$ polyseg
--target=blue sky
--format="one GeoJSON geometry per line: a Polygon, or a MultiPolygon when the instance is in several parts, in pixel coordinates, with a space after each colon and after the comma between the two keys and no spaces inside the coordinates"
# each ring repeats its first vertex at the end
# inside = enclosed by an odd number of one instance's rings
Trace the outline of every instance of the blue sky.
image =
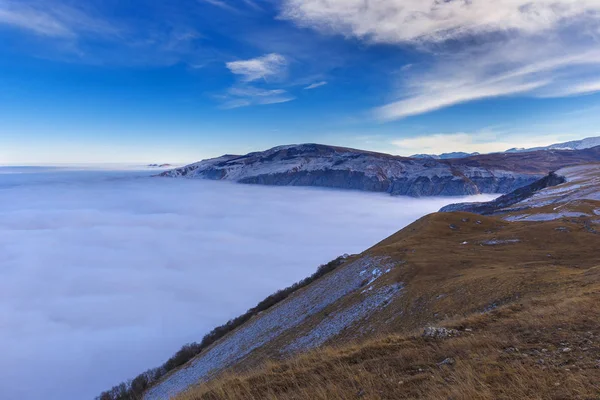
{"type": "Polygon", "coordinates": [[[132,0],[0,0],[0,164],[20,164],[126,162],[188,162],[225,153],[244,153],[287,143],[319,142],[408,155],[418,152],[469,151],[499,151],[511,147],[527,147],[598,135],[600,100],[600,0],[484,0],[439,2],[432,0],[176,0],[169,2],[132,0]]]}

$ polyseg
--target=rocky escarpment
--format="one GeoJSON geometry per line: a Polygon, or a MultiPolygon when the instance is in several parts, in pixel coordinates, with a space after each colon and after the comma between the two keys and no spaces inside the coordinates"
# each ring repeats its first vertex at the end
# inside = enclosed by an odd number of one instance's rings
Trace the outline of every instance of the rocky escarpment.
{"type": "Polygon", "coordinates": [[[203,161],[180,168],[164,172],[159,176],[235,181],[241,183],[286,186],[310,186],[378,192],[418,197],[423,196],[453,196],[486,193],[507,193],[535,182],[553,170],[564,166],[600,160],[600,148],[574,151],[542,151],[523,154],[495,154],[447,160],[425,159],[416,159],[345,148],[314,144],[303,144],[277,147],[263,152],[250,153],[244,156],[228,155],[203,161]]]}
{"type": "Polygon", "coordinates": [[[459,211],[475,213],[485,215],[499,215],[506,220],[515,221],[538,221],[558,219],[564,217],[589,217],[600,213],[594,202],[600,201],[600,163],[573,166],[564,168],[552,173],[540,180],[501,197],[493,201],[481,203],[466,203],[452,204],[441,209],[442,212],[452,212],[459,211]]]}
{"type": "Polygon", "coordinates": [[[491,215],[501,210],[514,205],[531,197],[537,192],[544,189],[564,183],[567,179],[563,176],[558,175],[554,172],[552,172],[545,177],[541,179],[489,202],[461,203],[451,204],[442,208],[439,212],[453,212],[457,211],[470,212],[485,215],[491,215]]]}

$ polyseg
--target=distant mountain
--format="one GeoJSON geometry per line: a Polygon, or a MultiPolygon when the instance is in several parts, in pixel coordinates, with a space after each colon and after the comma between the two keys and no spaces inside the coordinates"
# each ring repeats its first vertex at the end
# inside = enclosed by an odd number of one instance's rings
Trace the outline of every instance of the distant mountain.
{"type": "Polygon", "coordinates": [[[243,156],[227,155],[164,172],[159,176],[194,178],[235,181],[241,183],[286,186],[311,186],[379,192],[386,192],[393,195],[424,196],[452,196],[485,193],[507,193],[538,180],[551,171],[569,165],[600,161],[600,148],[572,151],[542,151],[515,154],[501,153],[450,159],[411,158],[346,148],[316,144],[302,144],[276,147],[266,151],[251,153],[243,156]]]}
{"type": "Polygon", "coordinates": [[[415,158],[436,159],[451,159],[464,158],[479,155],[481,154],[477,152],[472,153],[460,152],[452,152],[450,153],[444,153],[439,155],[429,154],[416,154],[409,157],[411,158],[415,158]]]}
{"type": "Polygon", "coordinates": [[[152,168],[168,168],[173,166],[170,164],[148,164],[147,167],[152,168]]]}
{"type": "Polygon", "coordinates": [[[561,143],[553,144],[548,146],[531,148],[527,149],[523,148],[513,148],[506,151],[507,153],[524,152],[528,152],[544,150],[581,150],[595,147],[600,145],[600,137],[592,137],[584,139],[572,141],[561,143]]]}
{"type": "MultiPolygon", "coordinates": [[[[581,150],[600,146],[600,137],[592,137],[579,140],[554,144],[547,146],[531,148],[512,148],[504,152],[508,153],[528,152],[546,150],[581,150]]],[[[437,159],[454,159],[470,157],[481,154],[477,152],[472,153],[460,152],[453,152],[449,153],[444,153],[439,155],[433,154],[415,154],[410,156],[410,158],[437,159]]]]}

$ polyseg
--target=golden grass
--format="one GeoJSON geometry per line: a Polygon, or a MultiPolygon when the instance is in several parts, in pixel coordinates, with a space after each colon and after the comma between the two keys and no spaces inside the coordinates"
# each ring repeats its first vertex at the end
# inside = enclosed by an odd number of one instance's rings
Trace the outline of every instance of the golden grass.
{"type": "MultiPolygon", "coordinates": [[[[287,333],[253,353],[234,368],[178,396],[176,400],[291,399],[465,399],[600,399],[600,247],[600,235],[589,232],[587,219],[567,219],[537,223],[509,223],[499,219],[464,213],[430,214],[365,252],[372,255],[388,256],[402,264],[378,282],[379,286],[401,281],[405,286],[403,293],[385,308],[343,332],[328,343],[337,347],[326,347],[282,361],[278,350],[319,322],[322,316],[316,316],[303,327],[287,333]],[[419,333],[427,325],[444,326],[460,330],[459,336],[441,340],[425,340],[419,333]],[[488,246],[482,244],[491,239],[520,241],[511,244],[488,246]],[[489,305],[497,308],[489,312],[482,312],[489,305]]],[[[360,296],[349,295],[326,312],[331,313],[359,300],[360,296]]],[[[588,206],[598,207],[600,202],[588,206]]]]}
{"type": "Polygon", "coordinates": [[[176,400],[293,399],[453,399],[457,400],[530,399],[600,399],[600,284],[591,290],[570,293],[568,298],[557,295],[503,307],[491,313],[474,315],[461,320],[449,321],[449,326],[460,329],[460,336],[446,339],[427,340],[418,335],[392,336],[341,348],[326,348],[279,363],[269,363],[249,374],[225,375],[180,395],[176,400]],[[448,359],[453,360],[445,365],[441,363],[448,359]]]}

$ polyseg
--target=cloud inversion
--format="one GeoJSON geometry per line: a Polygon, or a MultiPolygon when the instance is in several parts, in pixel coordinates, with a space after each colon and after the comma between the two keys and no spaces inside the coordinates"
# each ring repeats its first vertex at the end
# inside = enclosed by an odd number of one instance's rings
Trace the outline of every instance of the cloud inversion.
{"type": "Polygon", "coordinates": [[[259,187],[219,182],[151,178],[132,172],[75,172],[0,168],[0,341],[1,399],[89,399],[111,386],[161,364],[186,342],[199,341],[206,332],[253,306],[269,294],[313,273],[317,266],[342,254],[362,251],[418,217],[457,199],[403,199],[377,194],[296,188],[259,187]]]}

